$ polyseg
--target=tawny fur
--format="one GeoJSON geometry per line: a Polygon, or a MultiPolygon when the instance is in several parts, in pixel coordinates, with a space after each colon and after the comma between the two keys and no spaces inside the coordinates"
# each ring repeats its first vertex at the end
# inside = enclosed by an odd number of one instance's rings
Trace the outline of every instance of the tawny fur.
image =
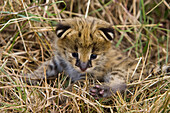
{"type": "Polygon", "coordinates": [[[55,41],[53,42],[54,50],[54,56],[52,60],[46,62],[35,71],[34,74],[28,74],[26,75],[32,78],[39,78],[39,79],[44,77],[44,67],[46,68],[46,72],[47,78],[53,76],[57,77],[58,73],[64,72],[70,77],[73,82],[84,78],[86,73],[94,76],[97,80],[102,81],[102,86],[95,86],[90,89],[91,93],[94,97],[106,97],[111,95],[111,92],[115,93],[117,91],[124,91],[126,88],[126,81],[127,75],[132,75],[137,63],[135,60],[127,57],[111,43],[114,39],[114,33],[115,31],[110,24],[104,21],[94,18],[86,18],[88,19],[80,18],[71,18],[73,19],[68,19],[58,24],[56,29],[55,36],[55,41]]]}

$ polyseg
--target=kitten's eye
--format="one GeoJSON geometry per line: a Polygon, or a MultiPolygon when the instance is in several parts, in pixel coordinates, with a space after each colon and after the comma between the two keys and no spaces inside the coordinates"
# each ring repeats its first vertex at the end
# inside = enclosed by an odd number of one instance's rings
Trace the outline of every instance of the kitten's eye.
{"type": "Polygon", "coordinates": [[[96,59],[97,57],[97,55],[95,54],[91,54],[90,59],[96,59]]]}
{"type": "Polygon", "coordinates": [[[72,53],[72,55],[74,58],[78,58],[78,53],[72,53]]]}

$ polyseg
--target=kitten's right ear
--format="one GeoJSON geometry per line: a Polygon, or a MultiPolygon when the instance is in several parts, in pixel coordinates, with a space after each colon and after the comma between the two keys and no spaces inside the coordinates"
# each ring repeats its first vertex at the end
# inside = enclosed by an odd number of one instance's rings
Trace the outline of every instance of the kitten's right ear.
{"type": "Polygon", "coordinates": [[[56,30],[56,34],[58,38],[64,38],[67,33],[68,33],[70,28],[72,27],[68,25],[58,24],[56,30]]]}

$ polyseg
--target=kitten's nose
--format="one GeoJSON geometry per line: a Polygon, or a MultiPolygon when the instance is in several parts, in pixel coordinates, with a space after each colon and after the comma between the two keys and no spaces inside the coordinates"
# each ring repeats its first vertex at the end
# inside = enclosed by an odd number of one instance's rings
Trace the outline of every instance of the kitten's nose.
{"type": "Polygon", "coordinates": [[[81,71],[85,71],[88,67],[88,62],[80,62],[80,67],[81,71]]]}
{"type": "Polygon", "coordinates": [[[82,72],[83,70],[83,72],[87,70],[87,68],[88,68],[92,67],[91,62],[92,61],[82,62],[79,60],[77,60],[75,65],[81,69],[82,72]]]}

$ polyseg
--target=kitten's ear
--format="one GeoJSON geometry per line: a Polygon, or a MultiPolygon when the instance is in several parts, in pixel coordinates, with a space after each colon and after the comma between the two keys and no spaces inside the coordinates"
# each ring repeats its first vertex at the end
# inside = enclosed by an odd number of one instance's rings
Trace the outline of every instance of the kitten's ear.
{"type": "Polygon", "coordinates": [[[56,30],[56,34],[58,38],[64,38],[65,36],[69,31],[68,31],[71,27],[68,25],[58,24],[56,30]]]}
{"type": "Polygon", "coordinates": [[[109,28],[100,28],[99,30],[103,31],[102,32],[101,34],[105,37],[106,40],[111,41],[114,39],[114,29],[111,27],[107,27],[109,28]]]}

